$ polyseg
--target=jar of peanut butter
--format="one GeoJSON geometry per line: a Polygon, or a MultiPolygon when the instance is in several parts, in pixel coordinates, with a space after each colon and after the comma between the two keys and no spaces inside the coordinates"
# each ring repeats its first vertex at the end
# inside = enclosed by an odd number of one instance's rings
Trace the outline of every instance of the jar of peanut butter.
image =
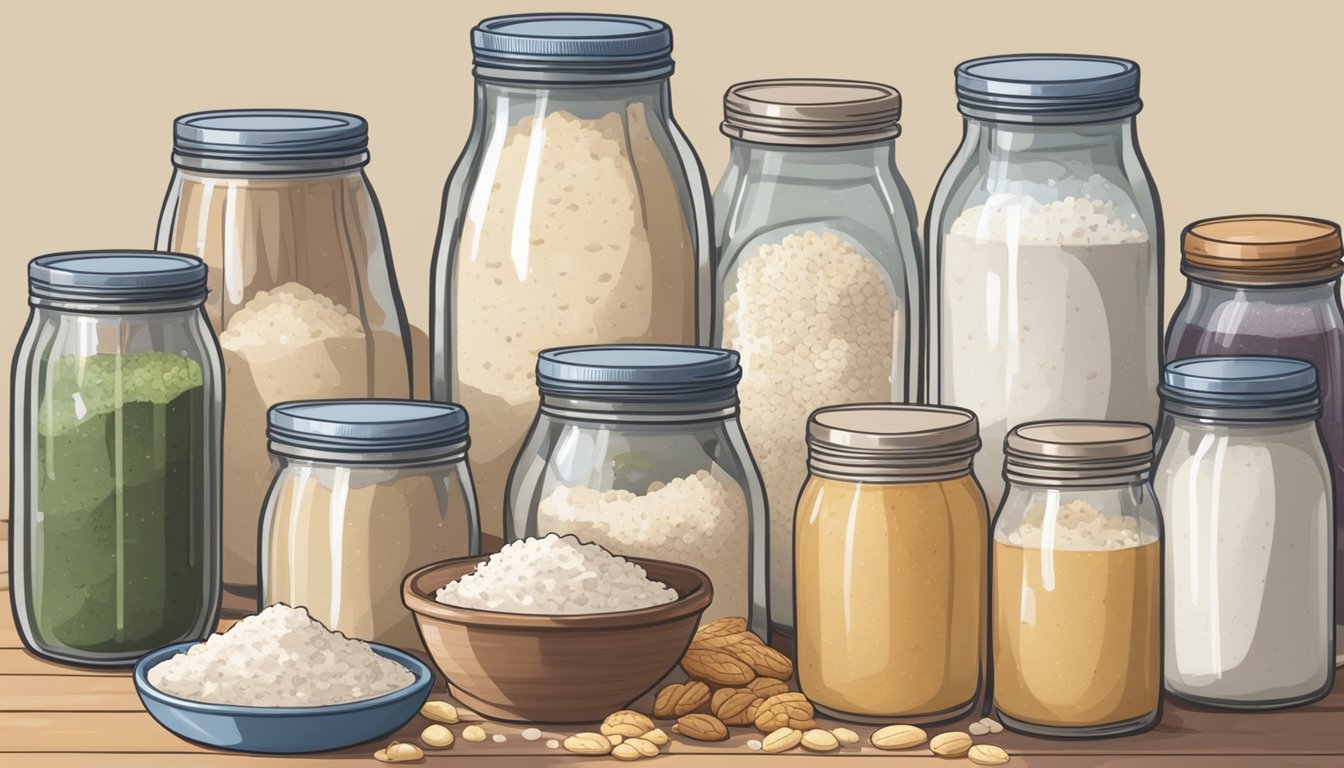
{"type": "Polygon", "coordinates": [[[1009,486],[995,519],[991,563],[992,578],[993,698],[1000,720],[1012,730],[1044,736],[1092,738],[1145,731],[1159,720],[1162,684],[1161,627],[1161,525],[1149,474],[1153,455],[1152,430],[1141,423],[1088,421],[1029,422],[1010,431],[1005,442],[1005,477],[1009,486]]]}
{"type": "Polygon", "coordinates": [[[837,718],[862,722],[938,722],[962,717],[974,706],[981,687],[985,636],[988,510],[983,490],[971,471],[972,460],[980,445],[975,414],[958,408],[885,404],[829,406],[813,412],[807,424],[808,476],[796,506],[794,545],[796,665],[800,689],[820,711],[837,718]]]}

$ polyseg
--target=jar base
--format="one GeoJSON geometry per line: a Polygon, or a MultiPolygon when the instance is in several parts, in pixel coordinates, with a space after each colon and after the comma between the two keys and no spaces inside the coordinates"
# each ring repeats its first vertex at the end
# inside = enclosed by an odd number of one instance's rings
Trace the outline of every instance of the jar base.
{"type": "Polygon", "coordinates": [[[1203,708],[1234,711],[1268,711],[1294,708],[1314,703],[1328,696],[1333,686],[1333,673],[1322,688],[1309,694],[1282,699],[1259,701],[1235,701],[1195,695],[1164,688],[1164,693],[1173,699],[1183,703],[1203,708]]]}
{"type": "Polygon", "coordinates": [[[1015,732],[1027,735],[1064,739],[1087,739],[1104,738],[1131,735],[1151,729],[1160,720],[1161,714],[1161,705],[1146,715],[1112,723],[1075,727],[1040,725],[1021,721],[1005,714],[996,707],[993,716],[1007,728],[1015,732]]]}
{"type": "Polygon", "coordinates": [[[817,713],[836,720],[865,725],[887,725],[898,721],[904,724],[925,726],[942,724],[961,719],[973,711],[978,698],[978,694],[965,703],[952,708],[924,715],[901,714],[897,715],[870,715],[853,713],[831,708],[812,701],[813,707],[817,713]]]}

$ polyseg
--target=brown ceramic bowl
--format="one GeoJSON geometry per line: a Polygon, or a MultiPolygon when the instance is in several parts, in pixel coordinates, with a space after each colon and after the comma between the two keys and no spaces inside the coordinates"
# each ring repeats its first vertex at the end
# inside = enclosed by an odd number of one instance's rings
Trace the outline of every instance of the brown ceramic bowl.
{"type": "Polygon", "coordinates": [[[701,615],[713,598],[709,577],[694,568],[664,561],[627,558],[645,569],[649,577],[674,589],[679,597],[669,604],[631,611],[563,616],[504,613],[439,604],[433,597],[439,588],[474,570],[486,557],[469,557],[432,564],[409,574],[403,584],[403,602],[413,613],[427,651],[447,681],[452,695],[478,713],[501,721],[564,724],[591,723],[625,707],[650,690],[678,663],[694,635],[701,615]]]}

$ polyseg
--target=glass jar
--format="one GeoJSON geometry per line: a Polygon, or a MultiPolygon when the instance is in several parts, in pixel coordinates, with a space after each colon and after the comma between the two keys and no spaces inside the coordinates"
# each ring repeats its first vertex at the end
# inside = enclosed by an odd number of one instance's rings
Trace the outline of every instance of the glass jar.
{"type": "Polygon", "coordinates": [[[1248,356],[1194,358],[1168,364],[1164,373],[1162,443],[1155,484],[1164,511],[1168,537],[1166,561],[1166,691],[1202,705],[1244,709],[1265,709],[1300,705],[1321,699],[1331,690],[1334,674],[1333,554],[1333,485],[1319,427],[1320,399],[1315,369],[1307,361],[1248,356]]]}
{"type": "Polygon", "coordinates": [[[699,161],[672,116],[668,79],[672,71],[672,33],[663,22],[637,17],[572,14],[532,14],[485,19],[472,32],[476,85],[472,134],[447,183],[434,261],[431,303],[432,392],[435,400],[458,402],[490,430],[478,434],[472,452],[488,537],[499,537],[507,476],[538,406],[534,370],[537,354],[546,347],[619,342],[704,343],[709,339],[711,285],[707,187],[699,161]]]}
{"type": "MultiPolygon", "coordinates": [[[[726,93],[722,131],[732,139],[730,162],[715,196],[719,305],[713,344],[740,352],[744,377],[739,387],[743,423],[774,508],[770,514],[771,604],[784,607],[792,603],[793,508],[806,467],[806,446],[801,426],[814,409],[832,404],[915,400],[920,377],[920,261],[914,202],[895,165],[893,139],[899,134],[900,94],[892,87],[876,83],[836,80],[769,80],[736,84],[726,93]]],[[[791,612],[782,609],[771,614],[777,630],[792,636],[791,612]]]]}
{"type": "Polygon", "coordinates": [[[359,639],[418,650],[423,647],[412,615],[400,599],[403,579],[409,572],[436,561],[479,554],[479,525],[474,488],[466,455],[469,442],[467,413],[456,405],[399,400],[321,400],[280,404],[269,411],[268,443],[279,467],[267,497],[261,528],[261,583],[263,602],[306,606],[310,614],[331,629],[359,639]]]}
{"type": "MultiPolygon", "coordinates": [[[[1182,271],[1189,279],[1187,291],[1168,328],[1167,360],[1210,355],[1269,355],[1305,360],[1315,365],[1322,408],[1320,424],[1333,474],[1334,488],[1344,488],[1344,326],[1339,295],[1343,251],[1339,225],[1326,220],[1281,216],[1237,216],[1195,222],[1184,231],[1182,271]]],[[[1335,560],[1344,558],[1344,494],[1335,494],[1335,560]]],[[[1334,599],[1337,637],[1344,631],[1338,620],[1344,615],[1344,572],[1335,576],[1334,599]]]]}
{"type": "Polygon", "coordinates": [[[11,510],[12,600],[21,639],[32,652],[57,661],[98,666],[130,665],[145,653],[170,643],[201,640],[215,629],[220,592],[219,547],[221,419],[221,366],[219,350],[201,307],[206,297],[206,266],[192,257],[143,251],[92,251],[42,256],[29,264],[30,315],[12,365],[11,510]]]}
{"type": "Polygon", "coordinates": [[[985,448],[977,457],[977,471],[991,500],[1002,496],[1003,435],[1016,424],[1036,419],[1075,418],[1154,422],[1162,327],[1162,224],[1156,191],[1138,149],[1134,119],[1140,109],[1138,64],[1127,60],[1102,57],[1031,55],[995,57],[964,62],[956,70],[958,106],[965,118],[963,142],[943,174],[927,215],[925,240],[930,253],[930,401],[969,408],[979,415],[985,448]]]}
{"type": "Polygon", "coordinates": [[[1162,683],[1162,542],[1161,521],[1150,478],[1153,448],[1152,431],[1146,424],[1091,421],[1030,422],[1013,429],[1006,438],[1004,473],[1009,485],[994,522],[991,567],[994,705],[1002,722],[1013,730],[1042,736],[1089,738],[1135,733],[1153,727],[1160,720],[1162,683]]]}
{"type": "Polygon", "coordinates": [[[173,174],[159,223],[158,248],[198,255],[211,267],[206,313],[220,338],[228,387],[223,471],[230,479],[223,515],[223,567],[226,613],[253,613],[258,607],[258,521],[274,468],[265,450],[266,411],[277,402],[310,398],[405,397],[411,395],[407,328],[376,197],[362,169],[368,162],[366,121],[351,114],[297,110],[240,110],[188,114],[175,120],[173,174]]]}
{"type": "Polygon", "coordinates": [[[970,467],[980,445],[976,417],[967,410],[935,407],[868,404],[821,408],[807,420],[808,476],[798,502],[795,526],[796,656],[799,688],[819,711],[834,717],[865,722],[935,722],[960,718],[974,706],[981,690],[985,646],[988,510],[983,492],[970,467]]]}
{"type": "Polygon", "coordinates": [[[704,571],[713,582],[714,600],[701,619],[706,623],[729,616],[748,617],[750,630],[768,637],[765,507],[763,486],[739,424],[736,387],[741,375],[737,353],[718,349],[649,345],[609,345],[543,350],[535,366],[541,405],[511,473],[505,504],[505,529],[508,540],[556,533],[599,544],[618,555],[662,559],[689,565],[704,571]]]}

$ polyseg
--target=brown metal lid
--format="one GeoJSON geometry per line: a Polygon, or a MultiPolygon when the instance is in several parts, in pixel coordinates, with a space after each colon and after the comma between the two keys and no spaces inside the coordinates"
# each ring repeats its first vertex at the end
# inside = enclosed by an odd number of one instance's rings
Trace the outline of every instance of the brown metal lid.
{"type": "Polygon", "coordinates": [[[1009,432],[1005,442],[1005,476],[1008,480],[1033,485],[1070,486],[1089,486],[1122,484],[1143,479],[1151,467],[1154,447],[1151,428],[1145,423],[1071,420],[1033,422],[1021,425],[1009,432]]]}
{"type": "Polygon", "coordinates": [[[1185,229],[1182,240],[1182,272],[1192,278],[1225,284],[1255,286],[1298,285],[1324,282],[1338,278],[1344,271],[1344,248],[1339,225],[1327,220],[1303,217],[1267,215],[1248,215],[1207,219],[1195,222],[1185,229]]]}
{"type": "Polygon", "coordinates": [[[894,87],[874,82],[824,79],[777,79],[745,82],[730,86],[724,97],[724,119],[720,130],[731,138],[759,143],[798,146],[832,146],[873,142],[894,139],[900,132],[901,96],[894,87]]]}
{"type": "Polygon", "coordinates": [[[905,482],[942,479],[964,475],[970,471],[971,460],[980,447],[977,418],[973,412],[959,408],[880,403],[823,407],[809,417],[807,428],[810,467],[814,473],[825,476],[873,482],[905,482]]]}

